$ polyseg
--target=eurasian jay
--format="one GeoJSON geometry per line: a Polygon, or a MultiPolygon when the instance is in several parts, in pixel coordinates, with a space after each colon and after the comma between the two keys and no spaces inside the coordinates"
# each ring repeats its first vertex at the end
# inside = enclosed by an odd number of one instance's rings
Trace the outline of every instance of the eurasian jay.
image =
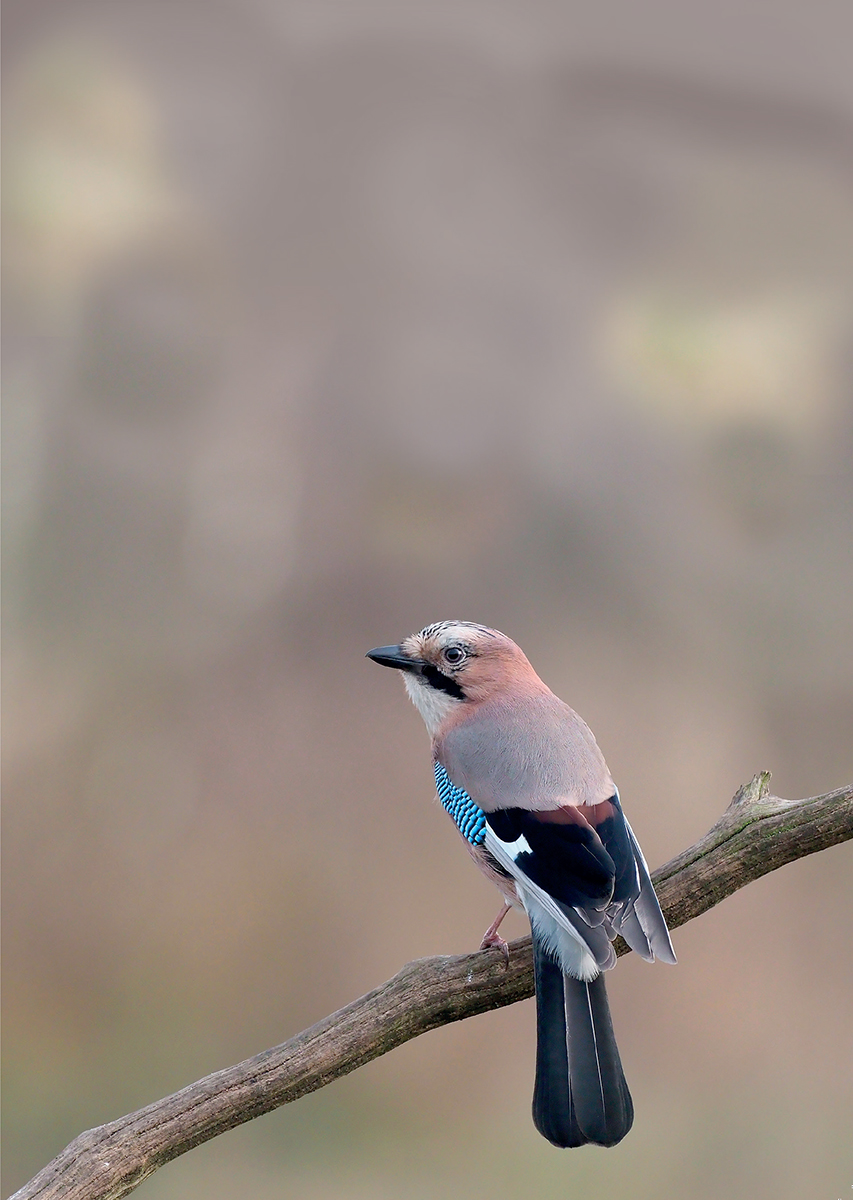
{"type": "Polygon", "coordinates": [[[431,736],[437,793],[484,874],[496,884],[506,902],[481,943],[509,952],[497,929],[511,906],[524,908],[531,922],[537,1014],[537,1054],[532,1117],[539,1132],[556,1146],[615,1145],[628,1133],[633,1121],[633,1107],[614,1036],[602,972],[616,965],[612,941],[618,933],[645,960],[677,961],[643,855],[623,814],[619,795],[589,726],[541,681],[523,652],[509,637],[493,629],[469,622],[447,621],[430,625],[396,645],[373,649],[367,657],[402,672],[405,685],[431,736]]]}

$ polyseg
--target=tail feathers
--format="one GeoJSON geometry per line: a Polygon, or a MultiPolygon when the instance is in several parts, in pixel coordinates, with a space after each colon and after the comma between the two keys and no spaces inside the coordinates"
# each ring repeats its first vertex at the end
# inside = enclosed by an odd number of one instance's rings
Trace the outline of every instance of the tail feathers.
{"type": "Polygon", "coordinates": [[[574,1147],[590,1143],[613,1147],[628,1133],[633,1122],[633,1106],[621,1065],[611,1022],[603,976],[587,983],[566,975],[535,939],[534,958],[537,1008],[537,1059],[533,1106],[533,1120],[541,1134],[558,1147],[574,1147]]]}

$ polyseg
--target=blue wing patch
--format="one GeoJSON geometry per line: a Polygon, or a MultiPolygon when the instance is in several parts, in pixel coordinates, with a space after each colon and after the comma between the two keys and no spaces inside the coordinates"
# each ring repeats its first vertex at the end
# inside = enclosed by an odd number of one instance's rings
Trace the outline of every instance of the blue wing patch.
{"type": "Polygon", "coordinates": [[[486,821],[484,813],[464,790],[453,784],[440,762],[436,761],[434,765],[435,780],[438,794],[441,804],[454,821],[461,834],[471,845],[478,846],[484,842],[486,831],[486,821]]]}

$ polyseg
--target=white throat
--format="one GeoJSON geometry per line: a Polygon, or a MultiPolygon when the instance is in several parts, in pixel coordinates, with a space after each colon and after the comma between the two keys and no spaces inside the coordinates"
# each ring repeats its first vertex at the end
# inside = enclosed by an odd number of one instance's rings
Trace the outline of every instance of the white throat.
{"type": "Polygon", "coordinates": [[[424,720],[431,738],[436,735],[440,727],[456,706],[463,702],[432,687],[421,676],[405,673],[403,677],[407,693],[424,720]]]}

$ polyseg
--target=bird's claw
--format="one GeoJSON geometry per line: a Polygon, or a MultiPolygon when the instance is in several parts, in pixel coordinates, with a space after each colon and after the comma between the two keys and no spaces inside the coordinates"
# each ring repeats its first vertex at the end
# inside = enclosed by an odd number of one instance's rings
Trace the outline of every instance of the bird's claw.
{"type": "Polygon", "coordinates": [[[484,935],[479,949],[483,950],[488,949],[493,947],[499,949],[504,959],[504,970],[508,969],[510,958],[509,943],[496,932],[489,931],[484,935]]]}

